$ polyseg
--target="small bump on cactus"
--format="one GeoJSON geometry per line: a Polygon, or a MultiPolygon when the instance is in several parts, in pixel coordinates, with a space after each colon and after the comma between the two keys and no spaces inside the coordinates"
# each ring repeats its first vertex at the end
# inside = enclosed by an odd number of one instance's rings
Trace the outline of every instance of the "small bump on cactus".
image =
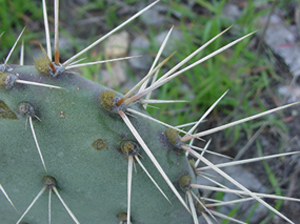
{"type": "Polygon", "coordinates": [[[42,182],[47,189],[49,189],[49,190],[54,188],[55,186],[56,188],[57,183],[56,179],[54,177],[50,176],[45,176],[42,181],[42,182]]]}
{"type": "MultiPolygon", "coordinates": [[[[119,220],[119,224],[127,224],[128,223],[127,220],[127,213],[123,212],[125,213],[119,213],[117,216],[119,220]]],[[[132,220],[132,217],[129,218],[132,220]]]]}
{"type": "Polygon", "coordinates": [[[192,179],[192,177],[188,175],[182,175],[179,179],[179,185],[182,191],[185,192],[191,190],[191,186],[190,186],[192,179]]]}
{"type": "Polygon", "coordinates": [[[102,139],[98,139],[94,141],[93,144],[94,148],[98,150],[100,150],[104,149],[108,147],[106,141],[102,139]]]}
{"type": "Polygon", "coordinates": [[[120,101],[120,97],[116,96],[116,92],[112,91],[104,91],[101,93],[100,100],[100,101],[103,107],[108,111],[113,113],[118,114],[118,111],[123,111],[123,113],[126,109],[127,108],[123,103],[119,104],[117,103],[120,101]]]}
{"type": "Polygon", "coordinates": [[[18,105],[18,108],[20,115],[26,118],[30,118],[28,117],[35,118],[39,118],[36,115],[34,108],[30,103],[23,102],[18,105]]]}
{"type": "Polygon", "coordinates": [[[2,88],[8,89],[12,88],[16,82],[18,78],[17,75],[13,74],[6,73],[0,72],[0,88],[4,89],[2,88]]]}
{"type": "Polygon", "coordinates": [[[128,156],[132,156],[134,157],[138,155],[140,150],[140,147],[137,145],[138,144],[132,141],[123,141],[121,144],[120,149],[121,147],[121,151],[126,158],[130,157],[128,156]]]}

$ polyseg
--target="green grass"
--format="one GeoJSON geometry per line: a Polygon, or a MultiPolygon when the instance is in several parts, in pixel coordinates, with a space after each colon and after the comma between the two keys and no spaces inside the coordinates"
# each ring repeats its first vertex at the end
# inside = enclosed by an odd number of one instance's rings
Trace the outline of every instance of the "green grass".
{"type": "MultiPolygon", "coordinates": [[[[281,196],[282,196],[282,192],[276,177],[276,174],[272,171],[270,167],[266,161],[263,161],[263,164],[268,177],[270,183],[275,192],[276,195],[281,196]]],[[[257,150],[259,155],[262,156],[263,152],[261,144],[257,139],[256,144],[257,150]]],[[[276,200],[274,207],[279,211],[283,204],[283,200],[276,200]]],[[[271,214],[263,220],[261,223],[268,223],[268,220],[275,215],[271,214]]]]}
{"type": "MultiPolygon", "coordinates": [[[[38,19],[39,20],[42,18],[41,3],[36,1],[14,1],[0,0],[0,34],[4,32],[0,40],[1,48],[0,57],[3,61],[11,47],[14,43],[17,37],[21,31],[28,22],[32,22],[38,19]]],[[[35,37],[39,35],[28,32],[23,36],[23,40],[30,40],[35,37]]],[[[16,61],[17,56],[16,52],[12,58],[12,61],[16,61]]],[[[18,52],[18,50],[15,51],[18,52]]]]}
{"type": "MultiPolygon", "coordinates": [[[[264,83],[260,74],[253,77],[249,75],[251,69],[268,65],[265,58],[254,65],[252,60],[256,58],[256,54],[246,48],[252,38],[248,38],[229,50],[188,71],[178,79],[171,82],[160,89],[157,98],[164,99],[183,99],[190,100],[190,105],[162,105],[160,110],[148,109],[151,114],[155,113],[160,119],[175,124],[179,124],[189,121],[194,121],[222,94],[229,89],[229,93],[220,103],[216,110],[235,118],[241,118],[240,114],[246,116],[265,109],[263,105],[255,107],[249,107],[249,101],[253,104],[258,95],[268,84],[268,80],[264,83]],[[192,93],[196,93],[192,99],[187,96],[192,93]],[[182,89],[182,83],[185,83],[186,88],[182,89]],[[235,96],[243,96],[240,100],[235,96]]],[[[153,40],[158,33],[169,29],[172,24],[175,28],[182,31],[184,40],[177,44],[177,53],[169,62],[167,66],[170,68],[211,38],[233,23],[222,16],[222,10],[226,1],[206,1],[198,0],[195,7],[202,8],[204,13],[200,15],[186,7],[179,1],[163,1],[159,3],[168,7],[166,23],[159,27],[147,27],[146,32],[152,45],[149,52],[144,53],[155,55],[159,47],[153,40]],[[178,19],[171,18],[175,10],[182,16],[178,19]]],[[[8,11],[9,3],[5,2],[5,7],[1,9],[2,25],[1,29],[6,31],[5,35],[1,38],[2,58],[6,57],[6,53],[13,43],[18,33],[25,24],[21,18],[25,16],[39,20],[38,26],[43,28],[43,23],[40,2],[34,1],[33,7],[29,4],[13,3],[14,7],[8,11]]],[[[72,19],[78,20],[100,15],[104,15],[105,30],[99,34],[100,28],[88,31],[84,34],[76,29],[73,34],[69,35],[69,39],[77,33],[83,37],[88,37],[88,44],[100,35],[108,31],[125,20],[125,16],[120,18],[117,14],[122,7],[109,3],[95,0],[89,2],[76,10],[62,4],[61,10],[72,10],[76,12],[72,19]]],[[[267,13],[268,10],[257,12],[252,1],[248,1],[248,7],[244,8],[242,16],[234,25],[235,34],[228,33],[215,41],[196,57],[189,62],[191,63],[239,37],[257,29],[254,24],[255,19],[267,13]]],[[[35,29],[30,26],[24,36],[25,41],[34,38],[36,47],[45,34],[42,28],[38,33],[31,34],[35,29]]],[[[82,69],[82,74],[90,79],[99,80],[97,71],[104,65],[82,69]]],[[[145,33],[145,27],[138,19],[125,28],[138,33],[145,33]]],[[[101,49],[96,51],[87,53],[84,57],[93,58],[89,60],[99,60],[102,56],[101,49]]],[[[74,21],[70,22],[63,20],[61,24],[62,29],[61,34],[68,35],[68,23],[74,24],[74,21]]],[[[129,8],[128,17],[137,0],[124,2],[129,8]]],[[[76,52],[84,47],[74,41],[76,52]]],[[[17,62],[18,55],[16,50],[12,60],[17,62]]],[[[67,19],[66,14],[61,13],[60,19],[67,19]]],[[[61,52],[62,58],[65,52],[61,52]]]]}
{"type": "MultiPolygon", "coordinates": [[[[169,99],[183,99],[191,100],[190,106],[178,105],[171,106],[167,105],[161,106],[159,111],[150,110],[151,113],[156,113],[160,119],[177,124],[195,120],[227,90],[230,90],[227,96],[220,103],[216,110],[215,114],[222,114],[222,116],[230,116],[230,120],[239,119],[266,109],[266,107],[258,102],[259,96],[263,90],[269,86],[270,82],[268,79],[272,77],[268,74],[273,71],[265,57],[256,62],[257,54],[247,49],[247,47],[252,38],[248,38],[235,46],[223,53],[186,72],[181,78],[181,81],[173,81],[160,92],[158,98],[169,99]],[[266,67],[258,74],[251,75],[252,69],[266,67]],[[188,85],[188,90],[181,88],[181,82],[188,85]],[[196,92],[195,96],[191,99],[186,96],[196,92]],[[185,111],[182,115],[181,111],[184,106],[185,111]],[[167,114],[166,111],[172,111],[167,114]],[[174,116],[175,111],[176,119],[174,116]]],[[[225,1],[213,1],[213,3],[205,1],[197,1],[200,6],[204,6],[207,11],[204,15],[198,16],[193,13],[186,13],[186,9],[181,5],[175,3],[170,5],[171,11],[173,7],[178,11],[182,10],[182,20],[177,23],[176,27],[183,32],[184,41],[178,42],[176,55],[169,63],[170,67],[184,58],[204,43],[233,23],[224,18],[222,11],[225,1]]],[[[257,12],[253,5],[252,1],[248,1],[248,7],[245,7],[242,13],[242,17],[235,23],[232,29],[235,33],[229,33],[220,38],[215,41],[189,63],[191,63],[232,41],[250,32],[259,29],[255,25],[254,20],[263,15],[267,14],[268,10],[257,12]]],[[[253,122],[249,122],[246,126],[247,129],[253,129],[251,126],[253,122]]],[[[236,136],[236,140],[240,136],[236,136]]]]}

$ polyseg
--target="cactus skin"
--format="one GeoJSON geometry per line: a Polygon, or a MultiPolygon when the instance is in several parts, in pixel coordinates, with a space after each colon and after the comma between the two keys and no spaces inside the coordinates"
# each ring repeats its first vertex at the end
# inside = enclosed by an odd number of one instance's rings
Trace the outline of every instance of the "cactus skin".
{"type": "MultiPolygon", "coordinates": [[[[10,89],[0,89],[1,112],[6,104],[6,110],[10,110],[10,116],[0,116],[1,134],[0,149],[0,181],[16,207],[17,211],[10,205],[4,196],[0,194],[0,211],[2,223],[15,223],[34,198],[43,187],[42,179],[46,176],[53,176],[57,181],[57,189],[70,209],[81,223],[120,223],[118,215],[127,211],[127,171],[128,161],[120,151],[120,146],[124,140],[137,142],[126,125],[119,116],[108,111],[101,105],[100,96],[103,91],[113,91],[105,87],[84,78],[70,71],[66,71],[59,76],[55,77],[39,73],[34,66],[7,65],[5,72],[18,73],[20,79],[59,86],[65,88],[60,90],[20,84],[16,84],[10,89]],[[22,102],[30,103],[34,108],[36,116],[42,121],[33,118],[33,125],[47,168],[47,172],[43,169],[31,131],[25,117],[19,113],[18,106],[22,102]],[[105,147],[101,147],[102,142],[105,147]]],[[[136,163],[137,173],[133,172],[131,210],[132,223],[191,223],[192,219],[190,215],[175,196],[145,153],[141,148],[142,163],[154,178],[170,200],[172,205],[166,200],[146,175],[140,166],[136,163]]],[[[184,199],[184,194],[176,183],[179,177],[187,174],[195,178],[194,174],[185,156],[176,153],[164,134],[166,128],[144,118],[135,116],[130,119],[170,179],[177,188],[184,199]]],[[[48,188],[32,207],[21,222],[36,223],[48,223],[48,188]]],[[[52,223],[74,223],[67,212],[53,192],[52,197],[52,223]]],[[[147,113],[138,102],[130,107],[143,113],[147,113]]],[[[123,96],[117,92],[116,96],[123,96]]]]}

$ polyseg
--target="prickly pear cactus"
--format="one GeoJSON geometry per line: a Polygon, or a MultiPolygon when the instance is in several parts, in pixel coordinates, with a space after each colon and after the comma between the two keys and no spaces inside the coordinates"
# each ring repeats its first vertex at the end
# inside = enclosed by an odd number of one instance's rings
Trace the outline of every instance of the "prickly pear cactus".
{"type": "MultiPolygon", "coordinates": [[[[136,162],[136,172],[133,172],[131,206],[133,223],[153,223],[154,218],[159,223],[181,223],[189,223],[192,217],[170,191],[152,162],[142,150],[136,139],[125,124],[120,116],[107,109],[110,97],[104,96],[115,92],[88,80],[70,71],[63,72],[59,77],[54,77],[40,73],[34,66],[7,65],[3,74],[19,74],[19,79],[63,87],[65,89],[54,89],[27,85],[15,84],[11,89],[1,89],[1,182],[16,207],[17,211],[6,201],[5,197],[1,197],[1,214],[9,214],[0,219],[6,223],[14,223],[19,219],[21,214],[43,187],[43,178],[48,175],[55,178],[58,191],[61,196],[79,222],[88,223],[118,223],[118,214],[127,211],[127,178],[128,156],[124,151],[127,145],[134,144],[139,152],[134,152],[147,170],[155,179],[172,203],[168,202],[147,176],[141,167],[136,162]],[[31,119],[45,166],[39,156],[33,136],[28,123],[29,118],[31,119]]],[[[130,117],[131,122],[145,142],[151,149],[154,156],[172,182],[176,184],[179,177],[184,174],[192,174],[191,170],[183,153],[177,153],[166,137],[164,127],[141,117],[130,117]]],[[[48,215],[48,194],[46,191],[22,220],[31,223],[47,223],[48,215]]],[[[72,220],[59,200],[52,196],[52,219],[54,223],[70,223],[72,220]]],[[[129,107],[146,114],[140,103],[129,107]]],[[[122,97],[118,92],[115,97],[122,97]]]]}
{"type": "MultiPolygon", "coordinates": [[[[203,116],[188,133],[184,131],[158,121],[151,117],[144,108],[147,103],[142,97],[188,69],[177,71],[179,67],[172,69],[152,84],[146,84],[153,73],[160,68],[162,64],[153,67],[143,80],[125,96],[113,90],[84,78],[69,69],[77,66],[74,60],[107,37],[101,38],[64,63],[59,64],[58,33],[58,1],[55,0],[55,9],[55,55],[53,63],[49,36],[46,37],[47,49],[42,57],[34,60],[34,65],[14,65],[8,63],[10,52],[4,63],[0,65],[0,215],[1,223],[71,223],[133,223],[137,224],[148,223],[173,224],[186,223],[198,223],[198,217],[202,215],[210,224],[208,215],[222,217],[216,212],[205,207],[203,199],[197,189],[202,187],[196,184],[196,168],[195,161],[188,161],[187,154],[204,163],[238,187],[247,195],[258,201],[284,219],[289,220],[263,201],[260,195],[251,192],[230,177],[184,142],[209,134],[207,133],[193,134],[197,126],[204,118],[203,116]],[[133,93],[141,86],[137,94],[133,93]]],[[[156,3],[155,2],[109,33],[115,32],[156,3]]],[[[252,34],[250,34],[223,47],[222,51],[241,40],[252,34]]],[[[171,30],[161,48],[165,45],[171,30]]],[[[215,51],[209,58],[221,51],[215,51]]],[[[205,60],[200,60],[191,67],[205,60]]]]}

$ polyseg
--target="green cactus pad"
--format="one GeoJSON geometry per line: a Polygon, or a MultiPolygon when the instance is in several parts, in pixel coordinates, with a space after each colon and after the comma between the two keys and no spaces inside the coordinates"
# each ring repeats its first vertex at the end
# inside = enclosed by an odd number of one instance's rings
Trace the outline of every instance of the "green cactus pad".
{"type": "MultiPolygon", "coordinates": [[[[70,71],[56,77],[40,74],[34,66],[25,66],[11,65],[7,68],[12,73],[18,73],[20,79],[63,87],[65,89],[54,89],[17,83],[10,89],[0,89],[1,120],[0,163],[1,170],[0,181],[16,207],[17,211],[11,206],[4,196],[0,194],[0,214],[2,223],[15,223],[21,215],[44,186],[43,181],[44,176],[51,176],[56,179],[58,192],[80,223],[119,223],[118,215],[127,211],[127,171],[128,161],[121,152],[120,148],[125,141],[138,142],[120,117],[106,110],[99,98],[103,92],[112,90],[84,78],[70,71]],[[18,106],[23,103],[30,104],[35,114],[40,120],[36,119],[32,120],[37,139],[47,168],[47,173],[44,169],[28,123],[28,117],[20,114],[18,106]]],[[[138,164],[136,164],[137,173],[133,172],[131,212],[132,223],[190,223],[192,219],[190,215],[170,189],[146,154],[141,149],[139,153],[143,164],[170,200],[172,204],[167,201],[147,176],[138,164]]],[[[165,135],[166,128],[143,117],[129,117],[132,123],[146,143],[172,182],[177,183],[180,176],[185,173],[194,176],[185,156],[180,156],[175,153],[165,135]]],[[[48,217],[48,187],[21,221],[31,223],[47,223],[48,217]]],[[[72,223],[72,219],[53,192],[52,197],[51,214],[53,223],[72,223]]],[[[142,113],[146,113],[141,105],[137,103],[130,107],[142,113]]],[[[183,199],[185,193],[177,186],[183,199]]],[[[118,92],[116,96],[123,97],[118,92]]]]}

